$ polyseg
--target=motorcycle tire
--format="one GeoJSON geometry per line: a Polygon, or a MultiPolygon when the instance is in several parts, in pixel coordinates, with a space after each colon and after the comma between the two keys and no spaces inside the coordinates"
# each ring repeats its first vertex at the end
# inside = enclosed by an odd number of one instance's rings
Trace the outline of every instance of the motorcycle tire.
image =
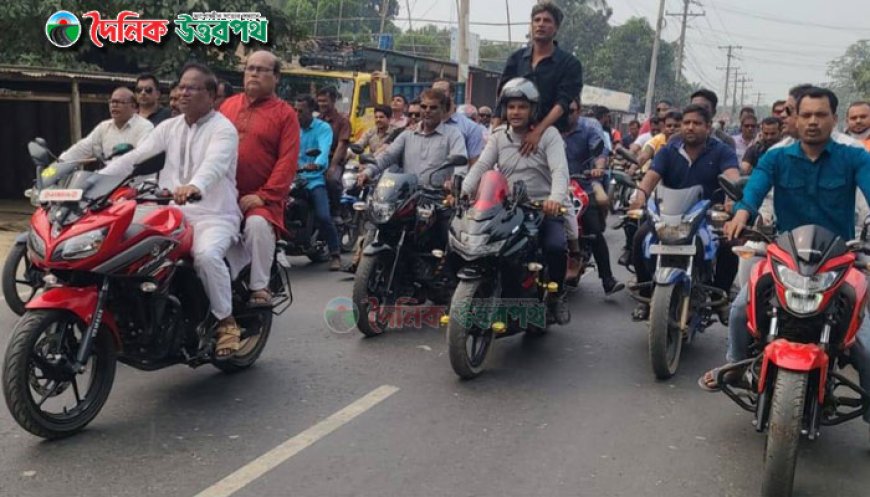
{"type": "Polygon", "coordinates": [[[683,298],[682,286],[678,285],[655,286],[650,307],[649,326],[649,353],[652,369],[657,379],[665,380],[673,376],[678,369],[682,344],[682,333],[679,328],[680,314],[683,298]]]}
{"type": "Polygon", "coordinates": [[[329,261],[330,256],[328,247],[325,245],[315,245],[307,250],[305,254],[311,262],[316,263],[321,263],[329,261]]]}
{"type": "Polygon", "coordinates": [[[371,278],[382,279],[385,286],[393,261],[392,253],[380,253],[372,255],[363,255],[360,259],[354,279],[352,294],[352,300],[356,307],[356,322],[358,330],[367,337],[379,336],[384,331],[375,327],[369,317],[371,311],[370,298],[376,298],[380,304],[384,304],[384,295],[379,295],[378,288],[381,282],[375,282],[375,292],[371,290],[371,278]]]}
{"type": "Polygon", "coordinates": [[[461,315],[468,302],[475,298],[481,298],[480,292],[483,286],[483,280],[465,280],[459,282],[454,292],[450,308],[450,317],[447,332],[448,352],[451,365],[455,373],[464,380],[470,380],[479,375],[484,369],[487,356],[492,346],[494,335],[491,329],[474,331],[461,315]]]}
{"type": "Polygon", "coordinates": [[[254,326],[259,327],[259,332],[241,341],[240,347],[237,352],[227,359],[217,360],[212,363],[215,367],[225,373],[231,374],[239,372],[249,368],[257,361],[265,347],[269,337],[273,319],[272,308],[262,308],[253,312],[249,311],[245,314],[236,318],[239,326],[244,329],[254,326]]]}
{"type": "MultiPolygon", "coordinates": [[[[52,325],[73,325],[83,333],[87,326],[74,315],[66,311],[50,310],[27,311],[18,323],[13,332],[7,347],[2,378],[4,398],[13,417],[20,426],[34,435],[47,439],[56,439],[70,436],[81,430],[95,418],[104,405],[112,388],[116,369],[116,358],[113,338],[108,330],[101,328],[94,339],[92,354],[85,368],[92,376],[85,394],[73,409],[59,413],[44,412],[40,404],[43,400],[34,398],[32,389],[49,389],[48,385],[53,385],[44,396],[45,400],[52,397],[63,395],[71,384],[78,401],[79,396],[77,382],[48,380],[45,385],[38,385],[39,380],[44,379],[52,372],[41,370],[43,378],[37,378],[35,369],[39,367],[32,358],[39,348],[44,350],[44,340],[50,340],[51,336],[45,334],[52,325]]],[[[68,347],[66,354],[75,354],[73,347],[68,347]]],[[[64,331],[60,336],[61,340],[67,336],[64,331]]]]}
{"type": "Polygon", "coordinates": [[[797,455],[801,433],[808,378],[807,374],[779,368],[774,386],[764,454],[764,466],[762,478],[762,497],[790,497],[792,493],[797,455]]]}
{"type": "Polygon", "coordinates": [[[8,306],[15,314],[20,316],[25,313],[27,303],[35,297],[42,285],[42,281],[29,281],[28,275],[31,263],[28,256],[26,243],[16,243],[10,250],[4,263],[2,275],[2,289],[4,298],[8,306]],[[19,285],[29,285],[32,290],[29,295],[24,299],[20,293],[19,285]],[[24,272],[20,278],[18,274],[22,260],[24,263],[24,272]]]}

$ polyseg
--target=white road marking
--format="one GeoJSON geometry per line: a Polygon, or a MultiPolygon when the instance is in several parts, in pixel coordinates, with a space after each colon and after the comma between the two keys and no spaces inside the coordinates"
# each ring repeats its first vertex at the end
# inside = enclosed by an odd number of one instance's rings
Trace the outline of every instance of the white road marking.
{"type": "Polygon", "coordinates": [[[397,392],[399,388],[387,384],[379,387],[332,415],[293,437],[237,470],[208,488],[199,493],[194,497],[228,497],[313,444],[335,431],[361,414],[367,411],[397,392]]]}

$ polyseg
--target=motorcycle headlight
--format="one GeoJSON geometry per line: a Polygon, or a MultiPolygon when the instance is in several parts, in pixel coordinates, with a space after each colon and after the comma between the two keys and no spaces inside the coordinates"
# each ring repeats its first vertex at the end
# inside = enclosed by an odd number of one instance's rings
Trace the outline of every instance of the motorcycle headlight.
{"type": "Polygon", "coordinates": [[[676,242],[688,238],[691,232],[692,226],[691,222],[682,221],[677,224],[670,224],[660,221],[655,223],[655,227],[657,236],[662,242],[676,242]]]}
{"type": "Polygon", "coordinates": [[[28,234],[27,244],[29,249],[33,251],[36,255],[43,259],[45,258],[45,253],[46,247],[45,243],[41,237],[32,230],[28,234]]]}
{"type": "Polygon", "coordinates": [[[62,259],[67,260],[74,260],[88,257],[96,253],[100,248],[108,232],[108,228],[99,228],[101,229],[92,230],[82,234],[71,238],[60,244],[60,246],[54,251],[56,255],[59,251],[62,259]]]}
{"type": "Polygon", "coordinates": [[[370,211],[373,222],[377,224],[386,223],[393,215],[395,211],[395,206],[390,203],[373,201],[370,205],[370,211]]]}
{"type": "Polygon", "coordinates": [[[809,314],[817,311],[823,299],[822,293],[830,288],[840,277],[842,270],[827,271],[810,276],[804,276],[780,263],[774,263],[778,280],[786,287],[786,305],[794,312],[800,314],[809,314]]]}
{"type": "Polygon", "coordinates": [[[358,173],[350,171],[346,171],[342,176],[342,185],[344,190],[352,189],[356,186],[358,173]]]}
{"type": "Polygon", "coordinates": [[[494,243],[490,243],[490,235],[486,234],[471,234],[460,231],[458,239],[451,231],[449,238],[451,248],[465,255],[476,257],[498,253],[505,244],[507,240],[501,240],[494,243]]]}

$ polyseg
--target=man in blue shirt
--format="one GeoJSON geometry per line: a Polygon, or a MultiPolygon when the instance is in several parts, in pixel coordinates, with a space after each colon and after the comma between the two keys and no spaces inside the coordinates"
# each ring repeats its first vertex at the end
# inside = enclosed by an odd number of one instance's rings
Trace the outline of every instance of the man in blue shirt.
{"type": "MultiPolygon", "coordinates": [[[[718,192],[718,175],[725,174],[732,182],[739,179],[738,159],[732,148],[711,136],[712,115],[706,106],[691,104],[684,109],[679,138],[673,140],[655,155],[651,169],[647,172],[639,186],[630,208],[639,210],[645,203],[660,180],[666,188],[681,189],[698,185],[702,186],[704,198],[716,202],[722,202],[725,196],[718,192]]],[[[718,250],[713,286],[728,292],[736,274],[738,265],[737,257],[731,252],[731,247],[723,243],[718,250]]],[[[634,238],[632,254],[638,284],[650,282],[652,278],[644,258],[643,245],[645,237],[655,229],[650,222],[646,222],[638,230],[634,238]]],[[[633,320],[641,321],[649,318],[649,305],[641,302],[632,313],[633,320]]],[[[638,292],[645,297],[650,297],[652,292],[651,285],[643,285],[638,292]]],[[[721,322],[727,322],[727,306],[716,310],[721,322]]]]}
{"type": "MultiPolygon", "coordinates": [[[[569,108],[569,120],[571,124],[569,130],[563,134],[570,175],[578,175],[588,171],[591,177],[602,178],[606,165],[606,151],[595,157],[593,152],[603,141],[599,130],[591,126],[585,121],[580,119],[580,99],[575,97],[571,102],[569,108]]],[[[614,278],[611,267],[609,250],[603,234],[604,228],[604,219],[594,193],[592,181],[579,180],[591,201],[582,218],[584,234],[595,237],[589,242],[596,263],[605,293],[609,295],[623,289],[624,285],[614,278]]],[[[569,257],[566,281],[575,281],[579,275],[580,265],[580,245],[576,212],[567,217],[569,257]]],[[[600,123],[589,119],[596,124],[600,123]]]]}
{"type": "Polygon", "coordinates": [[[465,173],[477,160],[481,154],[485,145],[483,129],[462,113],[458,112],[453,98],[455,93],[455,86],[453,82],[445,78],[438,78],[433,83],[431,89],[442,92],[448,96],[450,103],[449,111],[445,115],[444,123],[459,130],[464,140],[468,159],[468,166],[458,167],[454,169],[455,173],[465,173]]]}
{"type": "MultiPolygon", "coordinates": [[[[808,88],[798,98],[796,124],[799,140],[787,146],[768,150],[755,168],[744,190],[743,199],[736,205],[734,218],[726,224],[724,230],[726,237],[735,239],[757,211],[771,187],[775,188],[774,205],[778,231],[785,232],[807,224],[822,225],[847,241],[854,238],[854,217],[856,187],[860,188],[865,197],[870,196],[870,154],[859,148],[836,142],[831,136],[837,122],[836,110],[839,99],[829,90],[820,88],[808,88]]],[[[747,324],[748,291],[745,285],[732,303],[727,360],[732,363],[747,358],[751,340],[747,324]]],[[[865,318],[858,332],[856,344],[851,348],[849,357],[857,370],[862,388],[870,389],[870,324],[865,318]]],[[[705,375],[701,382],[705,388],[716,389],[716,369],[705,375]]],[[[737,381],[740,376],[739,372],[726,376],[725,381],[737,381]]],[[[870,412],[864,414],[865,421],[870,422],[870,412]]]]}
{"type": "Polygon", "coordinates": [[[329,201],[324,174],[329,165],[329,154],[332,143],[333,134],[331,126],[322,120],[313,117],[313,112],[317,105],[313,97],[309,95],[302,95],[296,98],[296,109],[300,125],[301,134],[298,165],[298,175],[306,181],[306,188],[315,211],[315,216],[320,226],[320,233],[324,237],[330,252],[330,271],[337,271],[341,269],[340,250],[338,235],[329,210],[329,201]],[[320,155],[313,159],[307,156],[306,152],[312,149],[320,149],[320,155]]]}

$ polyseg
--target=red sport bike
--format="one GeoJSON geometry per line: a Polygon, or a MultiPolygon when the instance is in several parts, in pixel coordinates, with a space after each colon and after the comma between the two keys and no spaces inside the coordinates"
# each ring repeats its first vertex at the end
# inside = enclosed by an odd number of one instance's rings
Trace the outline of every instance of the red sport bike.
{"type": "MultiPolygon", "coordinates": [[[[747,238],[769,243],[767,248],[734,247],[740,257],[765,257],[752,268],[749,284],[748,325],[754,341],[752,358],[718,369],[717,380],[723,391],[740,406],[755,415],[754,424],[758,432],[767,432],[763,471],[762,495],[766,497],[788,497],[792,492],[798,445],[802,435],[814,441],[820,433],[820,427],[835,425],[860,417],[870,408],[870,396],[862,388],[839,373],[839,369],[844,366],[863,319],[868,297],[866,277],[861,270],[867,269],[868,263],[855,255],[868,251],[861,241],[845,241],[822,226],[805,225],[773,238],[747,227],[747,238]],[[743,380],[729,386],[725,378],[730,372],[739,372],[743,380]]],[[[721,178],[722,188],[736,201],[742,197],[741,187],[721,178]]]]}
{"type": "MultiPolygon", "coordinates": [[[[181,363],[193,367],[210,363],[229,373],[250,367],[263,352],[272,324],[272,314],[283,312],[292,299],[284,254],[278,249],[271,284],[277,308],[247,309],[249,267],[241,270],[233,283],[233,314],[242,329],[242,348],[227,360],[214,360],[216,320],[209,311],[209,302],[190,259],[193,231],[178,207],[170,206],[171,192],[157,190],[156,182],[147,182],[134,189],[131,178],[76,171],[65,188],[44,188],[40,193],[41,207],[33,214],[27,244],[30,260],[44,275],[44,291],[29,302],[8,343],[3,368],[2,385],[6,403],[16,421],[29,432],[49,440],[70,435],[84,428],[102,410],[112,387],[117,361],[148,372],[181,363]]],[[[43,145],[32,141],[28,148],[35,163],[46,165],[51,158],[43,145]]]]}

